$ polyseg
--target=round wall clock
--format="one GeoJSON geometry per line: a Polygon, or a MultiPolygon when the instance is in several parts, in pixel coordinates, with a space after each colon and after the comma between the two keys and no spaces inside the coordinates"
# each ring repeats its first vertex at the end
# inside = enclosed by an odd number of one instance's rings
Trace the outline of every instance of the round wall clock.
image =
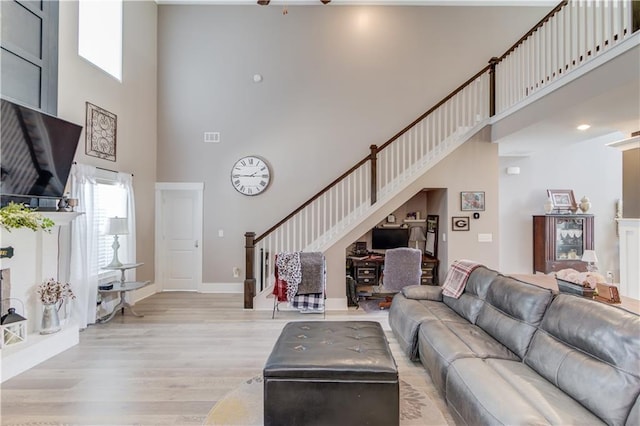
{"type": "Polygon", "coordinates": [[[271,177],[271,172],[267,163],[259,157],[253,156],[245,156],[237,161],[234,165],[231,172],[231,181],[234,188],[243,195],[253,196],[262,193],[269,185],[271,177]]]}

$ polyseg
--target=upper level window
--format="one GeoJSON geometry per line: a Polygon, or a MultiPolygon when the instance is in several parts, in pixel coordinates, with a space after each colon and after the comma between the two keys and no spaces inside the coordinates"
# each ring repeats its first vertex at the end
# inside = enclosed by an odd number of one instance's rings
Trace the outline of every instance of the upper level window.
{"type": "Polygon", "coordinates": [[[121,81],[122,77],[122,36],[123,4],[122,0],[79,0],[79,7],[78,54],[121,81]]]}

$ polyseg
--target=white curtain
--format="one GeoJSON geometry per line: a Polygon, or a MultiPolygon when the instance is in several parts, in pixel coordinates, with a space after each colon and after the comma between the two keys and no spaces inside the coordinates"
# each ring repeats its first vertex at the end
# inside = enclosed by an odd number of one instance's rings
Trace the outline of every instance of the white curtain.
{"type": "Polygon", "coordinates": [[[97,226],[94,222],[94,208],[93,204],[96,181],[96,167],[80,164],[76,164],[72,166],[71,177],[71,198],[78,199],[77,211],[83,213],[71,222],[71,245],[70,282],[76,297],[73,301],[72,317],[82,330],[89,324],[95,323],[96,317],[96,308],[98,281],[98,271],[93,271],[91,265],[97,264],[97,243],[98,231],[97,226]]]}
{"type": "MultiPolygon", "coordinates": [[[[116,179],[118,184],[126,190],[127,198],[127,210],[126,215],[129,234],[121,236],[126,240],[126,244],[124,244],[125,251],[122,255],[123,263],[136,263],[136,232],[135,209],[135,204],[133,186],[133,176],[129,173],[125,173],[119,172],[116,179]]],[[[135,269],[130,269],[126,271],[125,276],[128,281],[135,281],[135,269]]]]}

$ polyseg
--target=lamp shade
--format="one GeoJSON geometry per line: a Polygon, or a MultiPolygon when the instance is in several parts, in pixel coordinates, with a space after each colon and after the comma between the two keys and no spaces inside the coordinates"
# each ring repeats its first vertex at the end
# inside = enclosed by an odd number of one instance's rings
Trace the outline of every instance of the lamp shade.
{"type": "Polygon", "coordinates": [[[584,250],[581,260],[584,262],[590,262],[597,263],[598,261],[596,254],[594,250],[584,250]]]}
{"type": "Polygon", "coordinates": [[[128,229],[127,218],[112,217],[108,219],[105,235],[123,235],[128,234],[128,229]]]}
{"type": "Polygon", "coordinates": [[[409,240],[412,241],[426,241],[426,238],[423,231],[422,232],[422,227],[417,226],[410,228],[410,233],[409,240]]]}

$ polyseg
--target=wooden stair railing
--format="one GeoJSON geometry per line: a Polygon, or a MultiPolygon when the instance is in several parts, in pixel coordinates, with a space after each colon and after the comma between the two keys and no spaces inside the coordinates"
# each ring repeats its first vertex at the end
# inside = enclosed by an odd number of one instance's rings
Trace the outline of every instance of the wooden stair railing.
{"type": "Polygon", "coordinates": [[[369,154],[291,213],[258,237],[252,232],[245,233],[246,273],[244,284],[244,308],[252,308],[256,290],[256,246],[267,239],[273,239],[271,250],[260,247],[260,290],[264,289],[266,278],[270,276],[272,265],[271,253],[293,249],[318,248],[321,242],[329,240],[367,212],[369,207],[377,203],[381,194],[388,197],[400,182],[410,179],[406,171],[423,172],[460,143],[466,130],[472,130],[497,114],[508,114],[509,110],[542,88],[622,41],[640,28],[640,2],[609,0],[594,2],[586,0],[563,0],[501,56],[492,58],[487,66],[379,147],[371,145],[369,154]]]}

